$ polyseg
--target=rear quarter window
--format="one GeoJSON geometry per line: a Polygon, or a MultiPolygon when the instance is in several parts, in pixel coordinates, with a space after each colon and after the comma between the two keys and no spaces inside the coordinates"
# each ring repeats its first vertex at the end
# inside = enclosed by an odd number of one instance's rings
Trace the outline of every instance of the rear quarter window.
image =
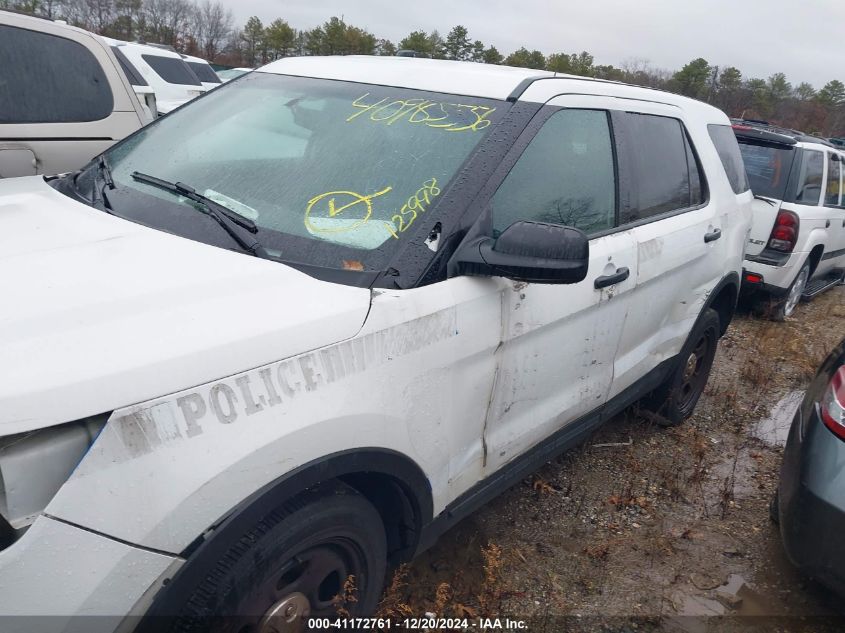
{"type": "Polygon", "coordinates": [[[82,44],[66,38],[6,25],[0,25],[0,123],[49,123],[88,122],[104,119],[112,113],[114,102],[108,80],[97,58],[82,44]]]}
{"type": "Polygon", "coordinates": [[[199,86],[201,83],[195,74],[190,68],[182,59],[151,54],[143,54],[142,57],[163,80],[171,84],[188,85],[194,85],[199,86]]]}
{"type": "Polygon", "coordinates": [[[708,131],[722,163],[725,172],[734,193],[739,194],[748,190],[750,186],[742,156],[737,140],[732,128],[727,125],[708,124],[708,131]]]}
{"type": "Polygon", "coordinates": [[[221,83],[221,81],[209,64],[188,61],[187,64],[200,80],[201,82],[212,83],[221,83]]]}

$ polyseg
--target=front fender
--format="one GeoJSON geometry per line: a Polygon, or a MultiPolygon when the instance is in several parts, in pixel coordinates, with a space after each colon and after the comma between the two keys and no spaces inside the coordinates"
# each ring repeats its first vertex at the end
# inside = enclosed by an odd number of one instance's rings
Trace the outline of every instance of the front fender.
{"type": "Polygon", "coordinates": [[[48,514],[119,539],[168,553],[181,553],[200,535],[265,486],[306,465],[340,452],[373,448],[400,455],[419,468],[431,489],[442,491],[448,486],[450,452],[444,428],[452,400],[461,396],[447,368],[451,361],[450,339],[457,335],[453,310],[443,310],[385,329],[163,398],[115,412],[82,462],[46,509],[48,514]]]}

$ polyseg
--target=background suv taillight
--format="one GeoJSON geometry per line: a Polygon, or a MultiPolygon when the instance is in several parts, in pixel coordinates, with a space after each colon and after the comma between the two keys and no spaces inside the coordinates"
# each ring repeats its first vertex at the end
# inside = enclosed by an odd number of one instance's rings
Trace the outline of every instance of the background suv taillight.
{"type": "Polygon", "coordinates": [[[775,224],[770,236],[768,247],[775,250],[788,253],[793,251],[797,241],[800,222],[798,216],[791,211],[781,210],[777,216],[775,224]]]}
{"type": "Polygon", "coordinates": [[[841,439],[845,440],[845,366],[841,366],[835,373],[821,401],[821,416],[826,426],[841,439]]]}

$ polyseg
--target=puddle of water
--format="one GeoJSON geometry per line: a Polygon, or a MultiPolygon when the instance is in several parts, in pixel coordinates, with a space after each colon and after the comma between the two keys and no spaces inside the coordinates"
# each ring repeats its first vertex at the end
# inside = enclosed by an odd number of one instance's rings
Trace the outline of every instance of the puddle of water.
{"type": "Polygon", "coordinates": [[[731,574],[725,584],[717,589],[716,596],[723,604],[738,615],[747,616],[768,616],[781,612],[781,606],[772,601],[767,601],[765,597],[750,587],[742,576],[738,574],[731,574]]]}
{"type": "Polygon", "coordinates": [[[751,428],[751,435],[761,440],[770,446],[775,447],[785,446],[792,420],[804,396],[804,390],[796,390],[788,392],[772,409],[769,417],[758,422],[751,428]]]}
{"type": "Polygon", "coordinates": [[[711,474],[710,483],[706,490],[708,504],[718,505],[725,486],[725,481],[729,479],[731,496],[736,500],[744,499],[756,493],[756,485],[753,479],[753,475],[756,470],[756,462],[751,458],[749,449],[742,448],[735,456],[728,456],[723,460],[713,465],[710,470],[711,474]]]}
{"type": "Polygon", "coordinates": [[[679,606],[679,615],[686,616],[709,616],[724,615],[727,611],[722,604],[715,600],[700,596],[688,595],[683,597],[681,604],[679,606]]]}

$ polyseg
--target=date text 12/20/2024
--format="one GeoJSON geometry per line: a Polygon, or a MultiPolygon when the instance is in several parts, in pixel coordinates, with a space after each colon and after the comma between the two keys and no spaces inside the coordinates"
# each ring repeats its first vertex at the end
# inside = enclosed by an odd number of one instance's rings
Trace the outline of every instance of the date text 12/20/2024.
{"type": "Polygon", "coordinates": [[[308,618],[307,625],[310,630],[329,630],[336,629],[359,630],[381,630],[400,629],[420,631],[443,630],[469,631],[520,630],[524,631],[529,628],[525,620],[506,618],[447,618],[423,617],[421,618],[406,618],[394,620],[390,618],[308,618]]]}

